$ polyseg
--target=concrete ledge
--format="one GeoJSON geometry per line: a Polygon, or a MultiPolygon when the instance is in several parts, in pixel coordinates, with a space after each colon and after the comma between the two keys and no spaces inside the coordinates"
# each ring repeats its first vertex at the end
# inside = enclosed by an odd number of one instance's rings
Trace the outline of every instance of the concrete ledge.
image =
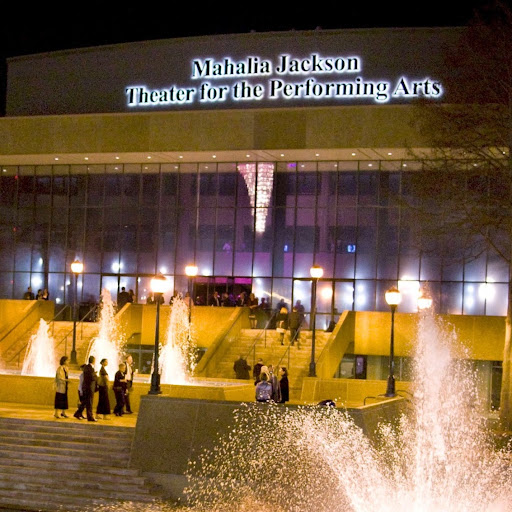
{"type": "MultiPolygon", "coordinates": [[[[235,412],[243,407],[243,403],[209,400],[196,400],[179,398],[163,395],[146,395],[141,398],[130,464],[131,467],[139,469],[143,474],[165,488],[169,497],[176,500],[183,498],[182,492],[186,482],[185,474],[190,460],[195,458],[206,449],[213,449],[220,434],[229,432],[235,425],[235,412]]],[[[407,407],[407,401],[400,398],[375,403],[364,407],[347,409],[348,413],[367,436],[372,437],[379,422],[383,420],[393,421],[407,407]]],[[[274,406],[283,409],[300,407],[296,405],[279,405],[274,406]]]]}

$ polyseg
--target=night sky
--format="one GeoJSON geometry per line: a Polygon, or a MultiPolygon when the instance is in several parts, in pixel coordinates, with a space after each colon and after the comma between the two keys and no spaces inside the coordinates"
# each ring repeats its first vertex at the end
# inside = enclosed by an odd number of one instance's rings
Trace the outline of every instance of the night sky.
{"type": "MultiPolygon", "coordinates": [[[[49,2],[33,6],[18,2],[18,6],[9,6],[9,15],[4,14],[0,31],[0,102],[5,93],[6,58],[51,51],[146,40],[206,35],[217,35],[235,33],[299,30],[383,27],[413,27],[464,26],[473,18],[474,10],[487,4],[489,0],[446,0],[375,2],[328,0],[317,4],[308,0],[299,6],[298,2],[260,1],[216,2],[174,1],[165,2],[138,1],[134,4],[126,2],[99,2],[69,3],[49,2]]],[[[505,0],[509,5],[512,0],[505,0]]]]}

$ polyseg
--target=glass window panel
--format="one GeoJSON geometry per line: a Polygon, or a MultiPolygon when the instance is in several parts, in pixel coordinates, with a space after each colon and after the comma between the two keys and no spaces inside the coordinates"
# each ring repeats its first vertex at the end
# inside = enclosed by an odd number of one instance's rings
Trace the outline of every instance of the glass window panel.
{"type": "Polygon", "coordinates": [[[19,296],[13,295],[13,276],[12,272],[0,272],[0,299],[20,299],[23,295],[19,296]]]}
{"type": "MultiPolygon", "coordinates": [[[[69,213],[68,237],[67,244],[69,249],[75,252],[82,252],[84,242],[85,228],[85,217],[86,213],[85,209],[77,208],[70,208],[69,213]]],[[[50,233],[51,244],[60,245],[65,248],[65,245],[62,241],[62,235],[60,241],[55,240],[54,235],[55,226],[61,234],[65,229],[65,225],[59,222],[66,220],[60,217],[58,208],[53,210],[52,225],[52,229],[50,233]]]]}
{"type": "Polygon", "coordinates": [[[125,207],[135,207],[139,204],[140,182],[140,174],[126,174],[121,177],[122,186],[124,197],[124,201],[123,203],[125,207]]]}
{"type": "Polygon", "coordinates": [[[85,302],[95,303],[99,303],[99,299],[101,294],[100,281],[100,274],[91,274],[87,273],[82,276],[83,285],[82,288],[82,301],[85,302]]]}
{"type": "Polygon", "coordinates": [[[355,275],[355,253],[336,253],[335,272],[335,276],[338,278],[353,278],[355,275]]]}
{"type": "Polygon", "coordinates": [[[292,279],[279,279],[274,278],[272,282],[272,304],[274,309],[278,303],[283,299],[287,305],[289,310],[291,310],[292,298],[292,279]]]}
{"type": "Polygon", "coordinates": [[[457,258],[443,258],[442,275],[442,281],[448,281],[452,280],[455,281],[462,281],[463,277],[463,266],[461,261],[457,258]]]}
{"type": "Polygon", "coordinates": [[[463,314],[474,315],[483,315],[485,309],[486,283],[465,283],[464,286],[463,309],[463,314]]]}
{"type": "Polygon", "coordinates": [[[105,181],[103,175],[89,175],[88,180],[87,193],[88,205],[93,206],[100,206],[104,204],[104,185],[105,181]]]}
{"type": "Polygon", "coordinates": [[[389,172],[381,171],[378,173],[379,187],[379,203],[381,206],[396,205],[399,199],[400,185],[400,173],[394,172],[395,173],[389,172]]]}
{"type": "Polygon", "coordinates": [[[335,292],[334,301],[335,313],[340,314],[346,310],[350,311],[353,310],[354,304],[354,282],[341,282],[337,281],[339,282],[335,282],[335,292]]]}
{"type": "Polygon", "coordinates": [[[110,294],[112,301],[117,302],[117,296],[119,289],[119,280],[118,276],[103,275],[101,282],[101,289],[100,293],[103,293],[103,290],[107,290],[110,294]]]}
{"type": "MultiPolygon", "coordinates": [[[[65,274],[61,272],[50,272],[48,275],[48,289],[50,300],[54,301],[56,305],[57,304],[65,304],[65,274]]],[[[64,266],[61,268],[64,269],[64,266]]]]}
{"type": "Polygon", "coordinates": [[[377,205],[378,180],[378,175],[376,172],[360,171],[358,177],[358,200],[359,204],[370,205],[377,205]]]}
{"type": "Polygon", "coordinates": [[[0,269],[5,270],[12,270],[14,265],[15,243],[15,232],[12,224],[0,224],[0,269]]]}
{"type": "Polygon", "coordinates": [[[483,254],[478,257],[470,261],[467,261],[464,266],[464,281],[485,281],[486,273],[486,254],[483,254]]]}
{"type": "Polygon", "coordinates": [[[506,316],[508,303],[507,297],[508,297],[508,284],[487,283],[486,295],[485,312],[486,315],[495,316],[506,316]]]}
{"type": "Polygon", "coordinates": [[[497,282],[504,282],[508,281],[509,269],[509,264],[502,258],[496,255],[490,254],[488,258],[487,267],[487,280],[497,282]]]}
{"type": "Polygon", "coordinates": [[[13,288],[13,297],[16,299],[22,299],[24,294],[29,286],[31,286],[30,281],[30,273],[26,272],[14,272],[13,277],[14,277],[13,288]]]}
{"type": "Polygon", "coordinates": [[[86,203],[87,180],[87,176],[83,175],[72,175],[68,178],[66,178],[69,182],[69,206],[84,206],[86,203]]]}
{"type": "Polygon", "coordinates": [[[442,260],[440,257],[433,255],[428,255],[424,254],[421,258],[420,277],[422,281],[440,281],[441,277],[442,260]]]}
{"type": "Polygon", "coordinates": [[[272,271],[272,257],[271,253],[255,251],[253,269],[253,276],[267,276],[271,275],[272,271]]]}
{"type": "Polygon", "coordinates": [[[17,180],[15,175],[13,171],[0,176],[0,204],[5,205],[14,205],[16,200],[17,184],[17,180]]]}
{"type": "Polygon", "coordinates": [[[159,190],[160,182],[159,184],[160,176],[157,174],[142,174],[142,203],[147,206],[158,206],[159,202],[159,190]]]}
{"type": "Polygon", "coordinates": [[[371,311],[375,309],[375,295],[376,291],[375,289],[376,285],[375,281],[357,280],[355,286],[355,299],[354,310],[359,311],[371,311]]]}
{"type": "Polygon", "coordinates": [[[313,253],[295,253],[294,272],[294,277],[310,277],[310,269],[313,264],[313,253]]]}
{"type": "Polygon", "coordinates": [[[436,311],[440,314],[454,314],[458,315],[462,314],[462,283],[445,283],[447,282],[441,284],[441,301],[439,311],[436,311]]]}
{"type": "Polygon", "coordinates": [[[110,174],[106,173],[103,177],[105,184],[105,195],[104,204],[107,206],[121,206],[122,188],[122,175],[110,174]]]}

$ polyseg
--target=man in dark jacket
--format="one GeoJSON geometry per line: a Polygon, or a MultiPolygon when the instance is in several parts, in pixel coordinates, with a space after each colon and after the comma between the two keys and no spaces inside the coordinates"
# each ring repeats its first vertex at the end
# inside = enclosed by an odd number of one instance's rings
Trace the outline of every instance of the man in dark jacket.
{"type": "Polygon", "coordinates": [[[90,356],[88,364],[84,366],[83,373],[83,393],[85,406],[87,414],[87,421],[98,421],[94,418],[93,411],[93,403],[94,393],[96,392],[97,384],[97,375],[94,366],[95,360],[94,356],[90,356]]]}
{"type": "Polygon", "coordinates": [[[301,316],[296,306],[294,306],[291,313],[289,315],[288,322],[288,326],[290,335],[291,345],[293,346],[296,340],[297,344],[297,347],[300,348],[299,342],[300,332],[300,328],[302,320],[301,316]]]}
{"type": "Polygon", "coordinates": [[[235,372],[237,379],[250,380],[250,374],[251,366],[247,362],[243,355],[240,355],[239,359],[235,361],[233,368],[235,372]]]}

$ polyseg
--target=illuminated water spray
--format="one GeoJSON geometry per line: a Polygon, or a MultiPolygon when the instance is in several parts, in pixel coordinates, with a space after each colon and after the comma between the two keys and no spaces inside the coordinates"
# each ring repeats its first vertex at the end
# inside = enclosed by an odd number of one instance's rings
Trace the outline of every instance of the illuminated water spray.
{"type": "Polygon", "coordinates": [[[512,468],[510,452],[496,450],[485,427],[479,402],[475,376],[468,363],[452,351],[459,350],[454,335],[431,316],[422,316],[419,320],[414,368],[414,394],[405,413],[392,424],[381,422],[372,441],[365,436],[348,415],[338,409],[314,406],[297,408],[263,404],[250,404],[239,409],[233,430],[223,435],[214,449],[204,453],[190,464],[187,494],[192,510],[213,512],[254,510],[262,507],[281,512],[472,512],[512,512],[512,468]]]}
{"type": "Polygon", "coordinates": [[[115,308],[109,291],[104,288],[101,295],[101,304],[99,320],[99,332],[97,337],[93,341],[91,345],[86,360],[92,354],[95,358],[96,369],[99,369],[101,359],[107,359],[108,363],[107,371],[111,381],[118,369],[118,365],[122,359],[122,351],[124,340],[120,328],[117,323],[115,317],[115,308]]]}
{"type": "Polygon", "coordinates": [[[168,384],[172,384],[185,383],[194,370],[195,364],[195,345],[192,338],[191,325],[189,321],[189,311],[188,306],[179,296],[173,299],[165,343],[161,348],[159,360],[161,373],[161,383],[168,384]]]}
{"type": "Polygon", "coordinates": [[[29,342],[21,373],[23,375],[29,375],[51,377],[55,377],[56,368],[56,364],[54,344],[54,340],[49,333],[49,324],[41,317],[37,333],[32,336],[29,342]]]}

